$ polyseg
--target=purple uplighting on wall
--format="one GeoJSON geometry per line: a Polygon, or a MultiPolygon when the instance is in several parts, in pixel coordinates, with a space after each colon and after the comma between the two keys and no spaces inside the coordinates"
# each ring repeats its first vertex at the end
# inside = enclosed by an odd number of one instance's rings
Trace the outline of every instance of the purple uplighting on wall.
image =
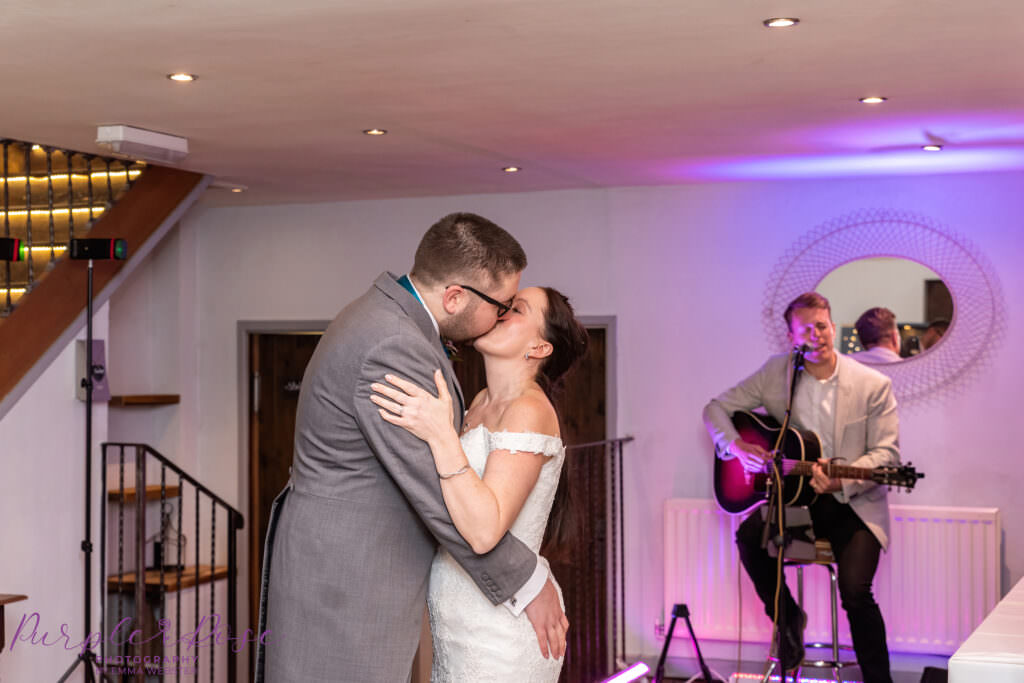
{"type": "Polygon", "coordinates": [[[707,163],[697,168],[687,168],[687,174],[695,173],[706,179],[727,179],[738,180],[862,176],[874,176],[890,174],[926,174],[989,171],[1006,171],[1024,168],[1024,145],[1018,148],[964,148],[947,147],[940,153],[925,153],[918,146],[910,150],[896,150],[847,154],[756,158],[707,163]]]}
{"type": "Polygon", "coordinates": [[[904,115],[882,119],[872,116],[822,127],[751,131],[750,156],[682,160],[665,168],[666,174],[680,179],[713,180],[743,180],[925,174],[1013,170],[1024,169],[1024,124],[1003,114],[980,113],[972,115],[904,115]],[[922,145],[941,145],[941,153],[922,152],[922,145]],[[780,143],[783,149],[804,150],[793,154],[779,155],[780,143]]]}

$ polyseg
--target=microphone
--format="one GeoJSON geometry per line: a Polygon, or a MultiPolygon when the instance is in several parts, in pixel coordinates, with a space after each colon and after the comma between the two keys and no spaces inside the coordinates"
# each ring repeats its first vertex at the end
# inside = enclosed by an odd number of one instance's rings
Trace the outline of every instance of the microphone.
{"type": "Polygon", "coordinates": [[[123,260],[127,258],[127,245],[125,239],[115,238],[87,238],[83,239],[71,239],[68,256],[73,260],[123,260]]]}
{"type": "Polygon", "coordinates": [[[26,260],[28,255],[28,249],[26,245],[23,245],[21,239],[5,237],[0,239],[0,261],[19,261],[26,260]]]}
{"type": "Polygon", "coordinates": [[[810,351],[810,347],[806,344],[801,344],[803,345],[793,347],[794,364],[794,368],[798,370],[802,370],[804,365],[804,356],[810,351]]]}

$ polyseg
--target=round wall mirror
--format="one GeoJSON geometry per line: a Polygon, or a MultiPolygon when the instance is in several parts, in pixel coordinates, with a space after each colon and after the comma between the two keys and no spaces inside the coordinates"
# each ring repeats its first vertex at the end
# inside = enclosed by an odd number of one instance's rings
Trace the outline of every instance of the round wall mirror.
{"type": "Polygon", "coordinates": [[[911,358],[934,348],[948,329],[954,313],[950,290],[935,271],[912,260],[894,257],[870,257],[855,260],[835,268],[824,277],[815,289],[830,300],[833,320],[836,326],[836,347],[841,354],[857,354],[858,360],[872,364],[885,364],[911,358]],[[856,326],[858,319],[868,310],[877,307],[888,309],[895,315],[899,339],[888,337],[878,340],[873,335],[865,342],[856,326]]]}
{"type": "MultiPolygon", "coordinates": [[[[762,307],[762,324],[771,347],[785,353],[790,347],[785,327],[780,321],[787,304],[799,294],[816,289],[831,300],[836,327],[850,326],[865,309],[881,305],[892,310],[901,324],[910,324],[920,347],[928,350],[889,362],[874,364],[875,368],[891,377],[900,405],[934,401],[961,390],[992,359],[1006,333],[1006,316],[1001,287],[995,272],[983,253],[968,239],[929,218],[906,211],[868,208],[828,221],[799,237],[781,256],[769,276],[762,307]],[[929,286],[945,290],[950,299],[948,310],[951,324],[938,343],[924,340],[928,329],[918,334],[912,325],[932,322],[931,317],[945,317],[927,308],[929,286]],[[908,292],[896,287],[899,282],[910,282],[908,292]]],[[[843,351],[850,351],[849,338],[843,351]]]]}

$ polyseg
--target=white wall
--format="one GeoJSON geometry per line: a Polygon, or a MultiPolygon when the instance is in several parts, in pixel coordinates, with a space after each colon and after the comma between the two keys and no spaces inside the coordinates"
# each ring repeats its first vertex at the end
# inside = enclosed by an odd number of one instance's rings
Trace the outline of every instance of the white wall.
{"type": "MultiPolygon", "coordinates": [[[[79,546],[84,538],[85,403],[75,398],[77,380],[74,339],[57,357],[0,422],[0,593],[25,594],[30,599],[5,606],[6,646],[0,657],[0,682],[57,680],[76,659],[77,651],[64,649],[66,641],[76,646],[84,639],[83,589],[85,556],[79,546]],[[28,618],[22,634],[31,635],[32,613],[39,613],[38,637],[49,631],[46,643],[56,643],[64,623],[71,638],[49,647],[24,641],[12,644],[24,616],[28,618]]],[[[99,496],[101,451],[99,444],[106,440],[107,408],[105,403],[95,403],[93,417],[93,495],[99,496]]],[[[93,498],[93,578],[98,577],[100,537],[99,506],[93,498]]],[[[107,339],[108,306],[102,306],[94,315],[94,338],[107,339]]],[[[94,587],[91,632],[99,632],[99,594],[94,587]]],[[[81,665],[72,681],[85,680],[81,665]]]]}
{"type": "MultiPolygon", "coordinates": [[[[758,367],[769,352],[760,321],[763,292],[773,264],[796,239],[819,224],[858,209],[880,206],[929,215],[972,239],[992,261],[1003,283],[1009,316],[1007,341],[991,366],[969,388],[940,404],[903,412],[902,429],[903,454],[928,475],[911,496],[896,499],[906,503],[999,507],[1004,513],[1005,545],[1004,590],[1024,574],[1024,511],[1014,504],[1020,468],[1005,424],[1012,424],[1024,372],[1011,343],[1022,334],[1024,275],[1017,267],[1024,257],[1020,218],[1024,213],[1024,173],[879,179],[724,184],[241,208],[195,209],[183,220],[176,251],[180,277],[175,295],[162,288],[124,295],[121,304],[149,312],[127,325],[112,308],[113,346],[127,335],[163,348],[152,313],[159,308],[178,309],[178,378],[183,399],[177,439],[190,470],[235,506],[247,511],[245,459],[240,441],[239,408],[238,321],[329,320],[348,301],[365,291],[380,270],[406,271],[421,233],[437,218],[456,209],[480,212],[507,228],[521,240],[531,260],[523,282],[556,285],[574,298],[579,314],[618,316],[618,433],[637,437],[626,452],[627,604],[630,652],[654,653],[661,647],[652,626],[662,615],[662,503],[668,497],[710,497],[711,447],[700,421],[700,410],[709,398],[758,367]]],[[[169,279],[171,255],[159,269],[169,279]]]]}
{"type": "MultiPolygon", "coordinates": [[[[551,284],[568,292],[581,314],[618,316],[618,433],[637,436],[627,455],[627,582],[630,649],[656,650],[653,625],[662,614],[661,504],[668,496],[708,497],[710,492],[711,448],[699,418],[701,407],[713,395],[755,369],[769,352],[760,323],[761,298],[771,267],[793,241],[819,224],[861,207],[888,207],[926,214],[969,236],[991,258],[1004,284],[1010,317],[1008,341],[1020,336],[1022,276],[1016,265],[1024,257],[1022,173],[865,180],[753,183],[458,197],[291,206],[210,209],[188,217],[198,233],[200,317],[200,469],[215,482],[235,482],[240,500],[246,475],[239,467],[237,320],[323,320],[366,289],[380,270],[405,271],[420,235],[437,217],[454,210],[479,211],[519,237],[532,261],[523,282],[551,284]]],[[[1004,588],[1024,574],[1024,514],[1014,505],[1016,458],[998,425],[1009,421],[1024,373],[1008,342],[992,368],[955,399],[903,415],[903,452],[929,476],[906,503],[995,506],[1002,508],[1007,541],[1004,588]],[[961,463],[970,456],[971,470],[961,463]]]]}

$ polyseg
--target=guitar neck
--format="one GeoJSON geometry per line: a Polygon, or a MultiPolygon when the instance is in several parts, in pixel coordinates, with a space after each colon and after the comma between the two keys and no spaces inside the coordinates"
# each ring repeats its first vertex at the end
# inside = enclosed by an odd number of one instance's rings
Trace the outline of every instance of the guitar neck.
{"type": "MultiPolygon", "coordinates": [[[[871,480],[874,475],[874,470],[870,468],[855,467],[833,463],[823,465],[824,473],[830,478],[844,479],[871,480]]],[[[790,460],[783,460],[783,475],[811,476],[813,463],[808,461],[790,460]]]]}

